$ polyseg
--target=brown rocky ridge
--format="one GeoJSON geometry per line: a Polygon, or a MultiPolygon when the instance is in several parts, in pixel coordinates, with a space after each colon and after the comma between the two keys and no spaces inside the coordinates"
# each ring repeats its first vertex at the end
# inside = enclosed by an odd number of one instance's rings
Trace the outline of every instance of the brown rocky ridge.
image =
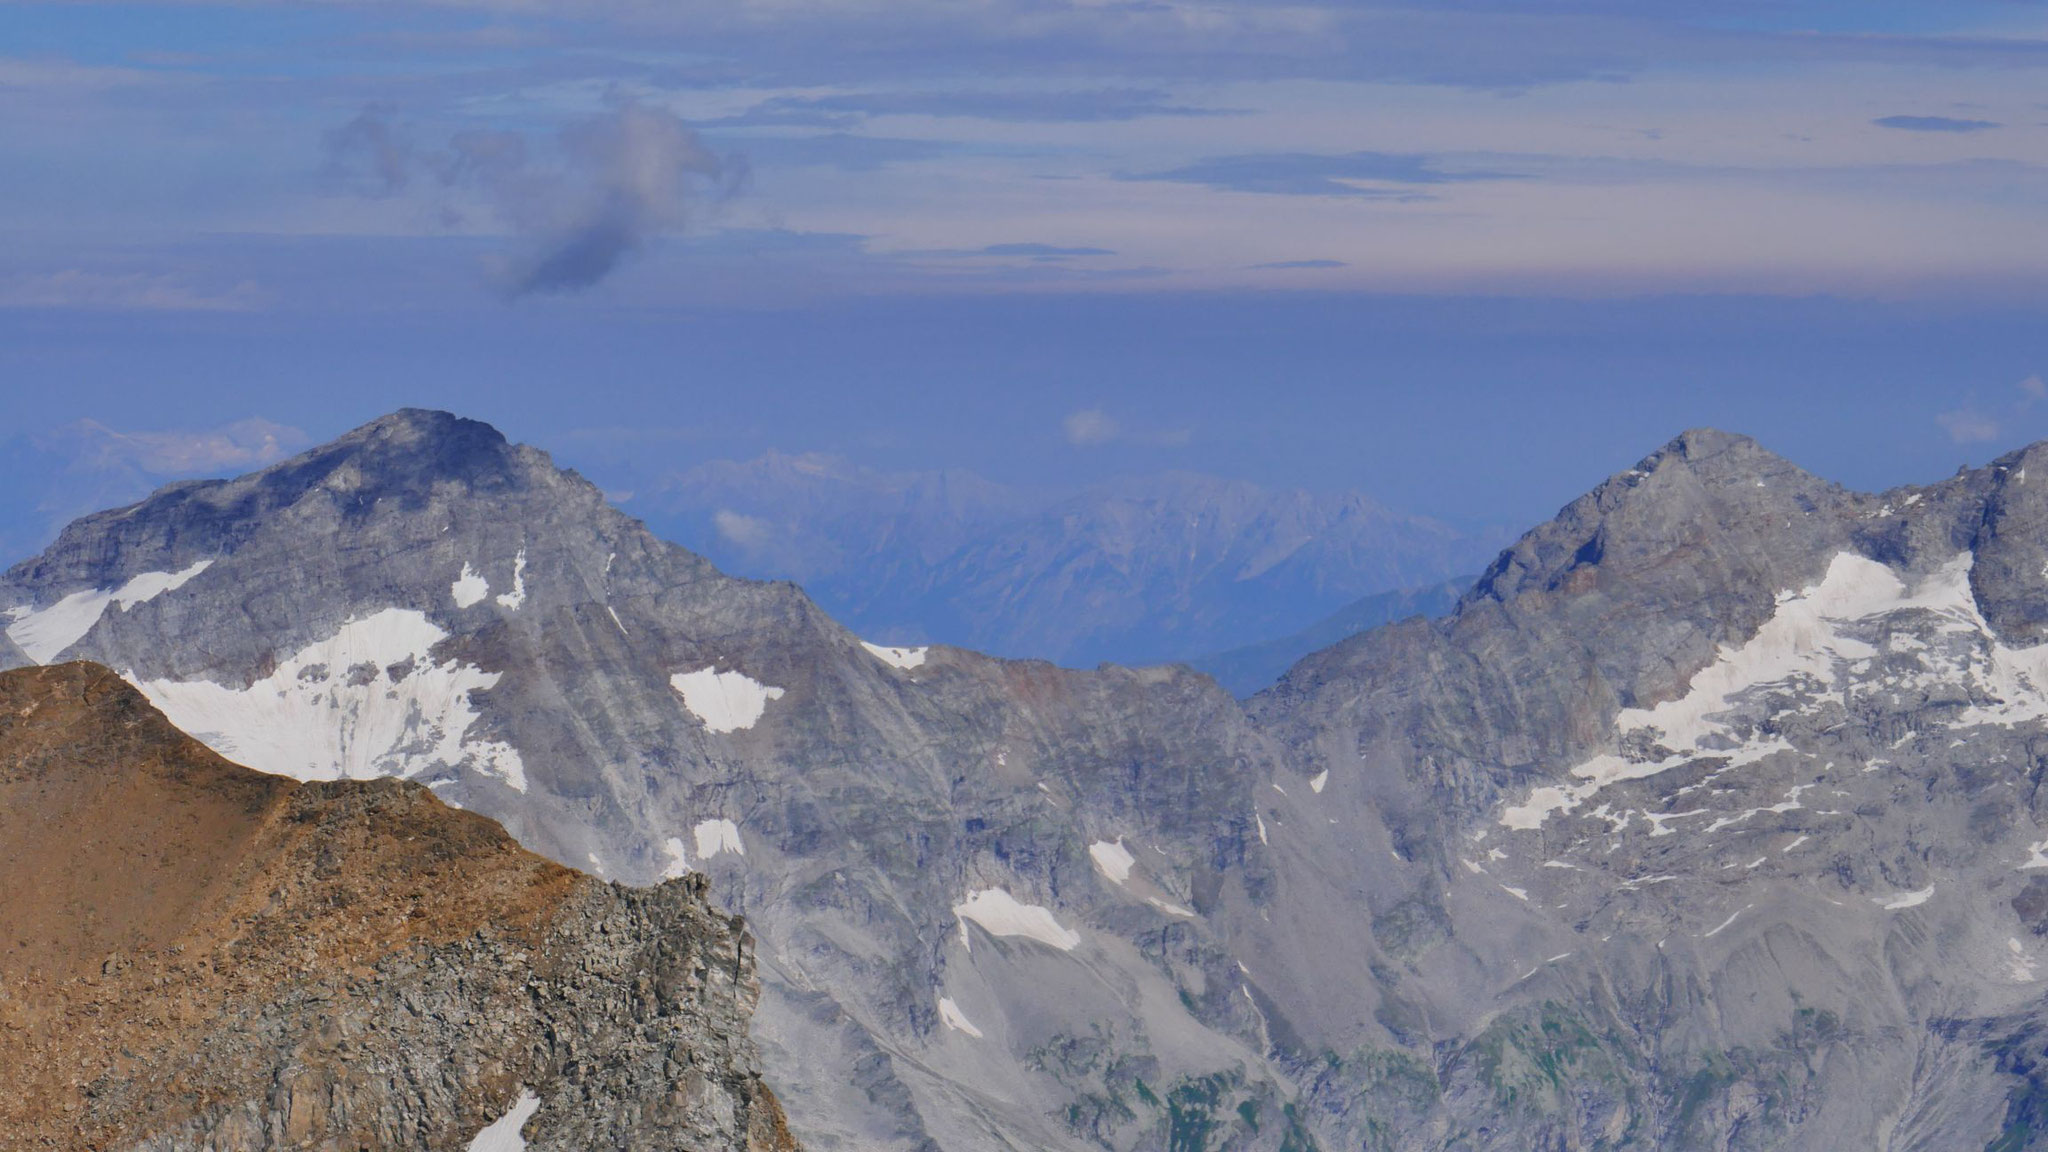
{"type": "Polygon", "coordinates": [[[309,1150],[459,1149],[516,1109],[527,1114],[521,1134],[530,1149],[794,1150],[778,1104],[757,1073],[747,1024],[757,994],[752,947],[740,921],[709,909],[697,875],[648,889],[623,889],[525,852],[489,819],[445,806],[421,786],[390,780],[301,783],[235,766],[179,731],[108,668],[76,663],[0,673],[0,1138],[0,1149],[309,1150]]]}

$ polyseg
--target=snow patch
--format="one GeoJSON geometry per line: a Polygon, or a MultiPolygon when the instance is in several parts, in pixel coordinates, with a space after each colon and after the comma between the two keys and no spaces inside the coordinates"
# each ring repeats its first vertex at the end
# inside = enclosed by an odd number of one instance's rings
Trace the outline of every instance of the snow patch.
{"type": "Polygon", "coordinates": [[[530,1090],[522,1088],[516,1101],[508,1112],[478,1133],[468,1145],[468,1152],[523,1152],[527,1145],[521,1131],[526,1123],[538,1110],[541,1101],[530,1090]]]}
{"type": "Polygon", "coordinates": [[[509,743],[467,740],[467,732],[481,718],[472,706],[471,693],[493,687],[502,675],[450,660],[437,663],[430,653],[447,635],[416,610],[392,608],[343,625],[333,637],[311,644],[278,663],[272,674],[241,689],[206,681],[149,680],[136,685],[173,723],[230,759],[259,770],[306,780],[361,779],[382,776],[411,777],[436,766],[463,767],[499,778],[518,792],[528,789],[521,756],[509,743]]]}
{"type": "Polygon", "coordinates": [[[522,548],[517,554],[515,560],[514,584],[511,592],[499,595],[496,599],[498,604],[510,610],[517,610],[525,603],[526,593],[523,576],[526,565],[526,552],[522,548]]]}
{"type": "Polygon", "coordinates": [[[1703,934],[1703,938],[1711,938],[1731,926],[1742,913],[1750,909],[1754,905],[1747,905],[1739,909],[1716,927],[1703,934]]]}
{"type": "Polygon", "coordinates": [[[469,563],[465,562],[458,578],[451,586],[451,596],[457,608],[464,609],[471,607],[485,599],[489,594],[489,582],[481,573],[475,571],[469,563]]]}
{"type": "Polygon", "coordinates": [[[861,646],[878,660],[902,670],[915,669],[926,662],[928,647],[885,647],[862,641],[861,646]]]}
{"type": "Polygon", "coordinates": [[[2007,946],[2010,955],[2007,961],[2007,975],[2016,982],[2032,982],[2036,977],[2036,966],[2032,958],[2027,955],[2025,947],[2019,939],[2008,937],[2007,946]]]}
{"type": "Polygon", "coordinates": [[[713,733],[727,733],[751,728],[761,719],[768,703],[784,696],[784,689],[765,685],[737,671],[719,672],[712,666],[697,671],[672,675],[670,684],[682,696],[685,707],[713,733]]]}
{"type": "Polygon", "coordinates": [[[744,855],[744,849],[737,826],[732,820],[720,818],[701,821],[694,827],[694,836],[699,860],[706,859],[722,851],[730,851],[738,855],[744,855]]]}
{"type": "Polygon", "coordinates": [[[5,629],[9,639],[38,664],[46,664],[84,637],[112,605],[126,609],[180,587],[210,567],[212,559],[202,560],[178,572],[147,572],[136,575],[116,589],[86,590],[69,594],[44,610],[12,609],[9,615],[18,617],[5,629]]]}
{"type": "Polygon", "coordinates": [[[1088,851],[1097,868],[1112,881],[1120,885],[1127,882],[1136,859],[1119,841],[1115,842],[1098,841],[1090,845],[1088,851]]]}
{"type": "Polygon", "coordinates": [[[983,1034],[976,1026],[972,1024],[951,998],[939,997],[938,1004],[941,1019],[947,1028],[964,1033],[969,1036],[978,1039],[983,1038],[983,1034]]]}
{"type": "Polygon", "coordinates": [[[1935,886],[1931,885],[1923,890],[1898,894],[1888,897],[1872,897],[1873,902],[1883,909],[1889,911],[1915,907],[1927,902],[1935,892],[1935,886]]]}
{"type": "Polygon", "coordinates": [[[966,924],[971,920],[993,935],[1001,937],[1018,936],[1036,940],[1063,951],[1070,951],[1079,945],[1082,937],[1060,925],[1052,913],[1042,906],[1022,904],[1003,889],[991,888],[969,892],[963,902],[953,906],[952,911],[960,921],[963,944],[969,939],[966,924]]]}
{"type": "Polygon", "coordinates": [[[690,870],[687,854],[683,840],[676,837],[669,837],[663,842],[662,849],[668,861],[661,875],[661,880],[673,880],[687,875],[690,870]]]}

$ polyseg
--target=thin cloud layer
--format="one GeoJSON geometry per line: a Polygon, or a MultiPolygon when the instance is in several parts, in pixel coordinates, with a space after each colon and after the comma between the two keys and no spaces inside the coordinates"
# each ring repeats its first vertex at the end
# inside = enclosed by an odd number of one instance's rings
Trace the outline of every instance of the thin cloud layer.
{"type": "Polygon", "coordinates": [[[1154,88],[1115,88],[1109,89],[1029,91],[926,91],[849,93],[824,96],[782,96],[763,101],[738,116],[712,123],[718,126],[806,126],[846,128],[868,118],[883,116],[914,116],[977,119],[1001,122],[1112,122],[1154,117],[1198,117],[1231,115],[1235,112],[1173,102],[1168,92],[1154,88]]]}
{"type": "Polygon", "coordinates": [[[80,269],[66,269],[53,272],[19,274],[0,278],[0,309],[45,309],[105,312],[244,312],[260,308],[264,302],[264,294],[254,282],[244,280],[222,290],[196,287],[176,277],[164,273],[91,271],[80,269]]]}
{"type": "Polygon", "coordinates": [[[2003,126],[1999,122],[1977,119],[1962,119],[1939,116],[1913,115],[1893,115],[1875,119],[1871,122],[1876,126],[1903,131],[1964,134],[1999,128],[2003,126]]]}
{"type": "Polygon", "coordinates": [[[1182,167],[1126,178],[1196,184],[1227,191],[1314,196],[1344,196],[1386,199],[1417,199],[1427,196],[1416,189],[1450,184],[1519,179],[1519,174],[1501,171],[1444,169],[1426,155],[1356,151],[1348,154],[1275,153],[1212,157],[1182,167]]]}

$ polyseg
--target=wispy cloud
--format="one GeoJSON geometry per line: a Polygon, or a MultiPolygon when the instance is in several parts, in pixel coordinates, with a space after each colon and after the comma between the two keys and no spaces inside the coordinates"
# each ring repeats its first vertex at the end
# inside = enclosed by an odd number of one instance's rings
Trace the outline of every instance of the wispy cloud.
{"type": "Polygon", "coordinates": [[[1122,442],[1152,447],[1182,448],[1192,441],[1192,432],[1185,428],[1153,429],[1130,428],[1098,407],[1070,412],[1061,423],[1065,441],[1073,447],[1091,448],[1122,442]]]}
{"type": "Polygon", "coordinates": [[[771,98],[728,120],[707,122],[705,126],[750,125],[848,127],[862,119],[885,116],[914,116],[975,119],[1003,122],[1109,122],[1154,117],[1200,117],[1238,114],[1236,110],[1208,108],[1173,102],[1167,91],[1151,88],[1108,88],[1084,90],[997,91],[953,90],[847,93],[821,96],[782,96],[771,98]]]}
{"type": "Polygon", "coordinates": [[[0,278],[0,309],[53,309],[119,312],[239,312],[255,310],[264,304],[264,294],[256,284],[247,280],[220,290],[198,288],[169,275],[139,272],[114,273],[73,269],[43,273],[23,274],[0,278]]]}
{"type": "Polygon", "coordinates": [[[889,165],[932,160],[960,152],[960,146],[949,141],[870,136],[840,132],[803,136],[770,135],[748,136],[720,135],[721,140],[742,147],[749,161],[766,166],[830,168],[848,172],[872,172],[889,165]]]}
{"type": "Polygon", "coordinates": [[[310,438],[300,429],[259,418],[248,418],[210,429],[121,431],[89,419],[61,427],[39,438],[38,447],[63,455],[73,471],[96,472],[136,471],[150,477],[165,478],[243,471],[270,464],[310,443],[310,438]]]}
{"type": "Polygon", "coordinates": [[[1022,259],[1038,263],[1062,263],[1078,259],[1113,256],[1117,254],[1113,249],[1088,246],[1065,246],[1035,242],[1007,242],[972,248],[915,250],[896,253],[898,259],[946,258],[961,259],[987,258],[1022,259]]]}
{"type": "Polygon", "coordinates": [[[1999,122],[1977,119],[1963,119],[1938,116],[1914,115],[1893,115],[1875,119],[1871,122],[1876,126],[1903,131],[1962,134],[1982,131],[2003,127],[1999,122]]]}
{"type": "Polygon", "coordinates": [[[1124,177],[1133,180],[1167,181],[1202,185],[1219,190],[1289,195],[1342,196],[1390,199],[1422,199],[1428,196],[1417,189],[1450,184],[1523,178],[1517,173],[1488,170],[1463,170],[1444,168],[1427,155],[1356,151],[1346,154],[1278,153],[1211,157],[1174,169],[1124,177]]]}
{"type": "Polygon", "coordinates": [[[1121,432],[1121,425],[1101,409],[1086,409],[1073,412],[1064,418],[1062,427],[1066,441],[1071,445],[1079,447],[1091,447],[1106,444],[1117,439],[1121,432]]]}
{"type": "Polygon", "coordinates": [[[726,540],[742,548],[755,549],[767,543],[774,535],[774,525],[765,519],[725,509],[718,509],[713,516],[715,530],[726,540]]]}
{"type": "Polygon", "coordinates": [[[1350,266],[1345,261],[1330,259],[1307,259],[1303,260],[1278,261],[1251,265],[1254,270],[1308,270],[1344,268],[1350,266]]]}
{"type": "Polygon", "coordinates": [[[1994,419],[1977,410],[1973,405],[1940,413],[1936,417],[1936,422],[1946,433],[1952,442],[1959,444],[1983,443],[1997,440],[2002,432],[2000,424],[1994,419]]]}

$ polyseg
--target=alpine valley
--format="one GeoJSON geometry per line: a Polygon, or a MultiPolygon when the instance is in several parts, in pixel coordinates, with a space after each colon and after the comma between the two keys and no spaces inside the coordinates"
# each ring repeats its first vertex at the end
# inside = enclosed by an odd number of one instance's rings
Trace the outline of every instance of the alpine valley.
{"type": "MultiPolygon", "coordinates": [[[[163,716],[228,760],[307,784],[231,779],[232,804],[307,812],[285,855],[332,824],[353,829],[316,875],[373,850],[356,818],[451,821],[425,794],[495,820],[532,853],[653,894],[571,878],[499,844],[479,890],[525,893],[504,910],[449,909],[462,932],[419,929],[420,948],[502,949],[520,931],[581,977],[541,1008],[431,973],[399,998],[471,995],[521,1056],[461,1074],[444,1093],[350,1096],[350,1108],[490,1122],[526,1086],[528,1146],[548,1150],[779,1142],[773,1099],[804,1148],[827,1150],[1876,1149],[2048,1149],[2048,445],[1926,487],[1862,495],[1812,477],[1737,435],[1689,431],[1505,550],[1442,618],[1397,622],[1339,640],[1245,703],[1187,667],[1065,669],[954,650],[864,644],[789,584],[735,580],[607,505],[598,489],[483,424],[410,409],[243,479],[176,484],[131,507],[87,516],[0,580],[0,666],[97,661],[134,689],[74,667],[10,674],[0,697],[163,716]],[[673,997],[604,986],[674,920],[704,956],[749,956],[761,982],[752,1028],[768,1093],[750,1088],[745,1037],[709,1038],[703,1019],[739,1028],[749,977],[720,976],[682,1029],[703,1052],[725,1103],[631,1132],[604,1131],[590,1110],[665,1086],[628,1021],[673,997]],[[696,893],[744,920],[753,948],[725,936],[696,893]],[[580,1026],[608,1043],[563,1056],[558,1038],[580,1026]]],[[[233,1034],[248,1052],[218,1109],[179,1112],[184,1134],[241,1114],[241,1144],[168,1134],[148,1148],[288,1148],[271,1060],[294,1036],[282,1009],[233,1034]]],[[[126,970],[112,948],[65,988],[78,1004],[126,970]]],[[[141,1089],[87,1108],[143,1108],[141,1089]]],[[[59,786],[1,774],[16,794],[59,786]]]]}

